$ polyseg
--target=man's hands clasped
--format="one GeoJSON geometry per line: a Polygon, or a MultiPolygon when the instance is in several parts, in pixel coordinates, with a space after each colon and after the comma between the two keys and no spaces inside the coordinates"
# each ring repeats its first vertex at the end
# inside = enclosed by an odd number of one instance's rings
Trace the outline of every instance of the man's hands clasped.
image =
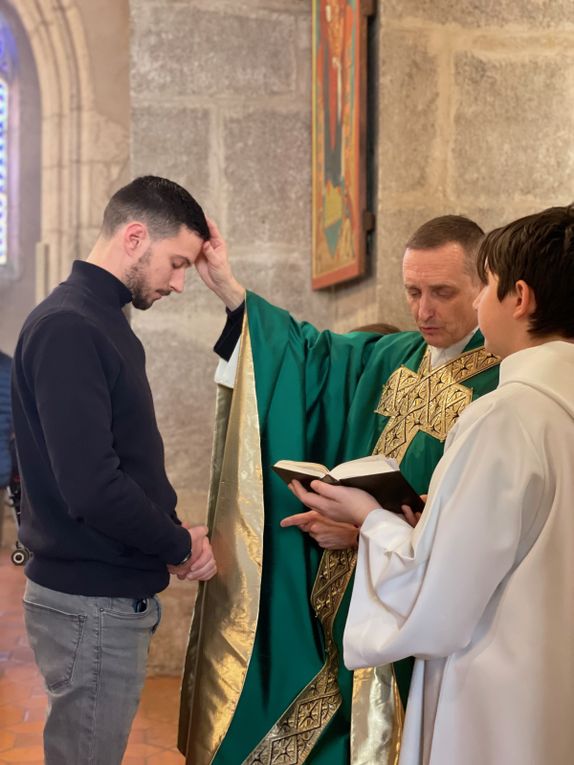
{"type": "Polygon", "coordinates": [[[191,538],[191,544],[192,554],[188,561],[178,566],[168,565],[168,570],[170,574],[175,575],[181,580],[191,580],[206,581],[212,578],[217,572],[217,567],[210,542],[207,536],[208,532],[208,526],[195,526],[189,527],[184,524],[191,538]]]}

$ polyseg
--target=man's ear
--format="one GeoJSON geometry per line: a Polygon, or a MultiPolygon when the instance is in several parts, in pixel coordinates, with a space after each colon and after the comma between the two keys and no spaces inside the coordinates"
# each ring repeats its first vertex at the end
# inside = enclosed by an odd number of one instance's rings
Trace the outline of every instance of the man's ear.
{"type": "Polygon", "coordinates": [[[514,292],[515,296],[515,303],[513,313],[513,318],[518,319],[529,319],[536,309],[536,301],[533,289],[523,280],[519,280],[515,284],[514,292]]]}
{"type": "Polygon", "coordinates": [[[132,221],[125,226],[123,234],[123,243],[126,254],[132,259],[138,260],[144,252],[148,249],[150,242],[147,228],[144,223],[137,221],[132,221]]]}

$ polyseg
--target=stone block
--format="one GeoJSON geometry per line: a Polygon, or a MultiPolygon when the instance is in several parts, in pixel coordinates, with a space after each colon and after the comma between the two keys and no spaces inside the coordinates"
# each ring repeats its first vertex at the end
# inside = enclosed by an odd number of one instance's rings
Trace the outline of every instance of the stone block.
{"type": "Polygon", "coordinates": [[[162,176],[181,184],[193,194],[201,204],[205,204],[206,197],[211,197],[211,182],[209,162],[212,131],[211,113],[209,109],[167,105],[140,105],[133,108],[132,133],[132,166],[134,175],[151,174],[162,176]]]}
{"type": "Polygon", "coordinates": [[[301,252],[288,247],[267,247],[258,249],[239,248],[233,251],[234,270],[241,283],[270,302],[287,310],[298,320],[308,321],[322,329],[332,325],[332,294],[331,290],[311,291],[311,272],[310,251],[301,252]]]}
{"type": "Polygon", "coordinates": [[[223,168],[228,204],[228,224],[231,242],[240,244],[272,242],[295,245],[308,251],[310,246],[311,226],[311,129],[309,112],[259,110],[227,115],[224,120],[224,143],[223,168]]]}
{"type": "Polygon", "coordinates": [[[294,90],[296,66],[296,19],[291,15],[254,9],[249,11],[206,10],[189,3],[181,4],[166,1],[150,3],[140,1],[133,4],[132,19],[133,32],[132,59],[132,93],[136,98],[179,97],[205,95],[211,98],[227,95],[247,95],[256,96],[287,93],[294,90]]]}
{"type": "Polygon", "coordinates": [[[507,25],[536,29],[555,27],[572,27],[574,23],[571,0],[522,0],[518,3],[514,0],[480,0],[471,3],[458,0],[386,0],[382,7],[383,16],[387,19],[416,19],[437,24],[454,24],[469,28],[484,27],[494,28],[507,25]]]}
{"type": "Polygon", "coordinates": [[[455,57],[456,108],[454,122],[455,132],[452,155],[452,196],[492,207],[495,200],[504,203],[521,197],[543,200],[544,205],[563,202],[571,198],[571,191],[574,180],[574,155],[571,148],[574,125],[574,111],[567,107],[574,91],[574,58],[562,56],[499,57],[465,53],[455,57]]]}
{"type": "Polygon", "coordinates": [[[332,327],[335,331],[345,333],[353,330],[360,326],[384,319],[378,313],[376,286],[376,278],[372,276],[367,278],[339,285],[336,289],[336,300],[334,304],[334,319],[332,327]]]}
{"type": "Polygon", "coordinates": [[[439,89],[437,56],[428,52],[425,35],[391,30],[382,34],[380,45],[380,61],[378,131],[379,145],[378,149],[380,193],[396,193],[423,192],[429,184],[433,161],[436,151],[439,89]]]}

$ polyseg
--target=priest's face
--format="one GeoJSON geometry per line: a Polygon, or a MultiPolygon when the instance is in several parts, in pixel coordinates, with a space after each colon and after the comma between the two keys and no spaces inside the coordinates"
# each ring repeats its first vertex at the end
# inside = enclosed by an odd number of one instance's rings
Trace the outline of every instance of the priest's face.
{"type": "Polygon", "coordinates": [[[403,261],[403,279],[408,305],[419,330],[428,344],[440,348],[446,348],[460,341],[477,326],[477,316],[473,303],[483,287],[477,276],[470,273],[470,269],[463,249],[460,244],[452,242],[432,249],[406,249],[403,261]]]}
{"type": "Polygon", "coordinates": [[[132,293],[132,304],[139,309],[146,310],[162,297],[167,296],[174,292],[180,293],[184,290],[185,272],[193,263],[203,248],[203,241],[199,235],[182,226],[177,236],[154,241],[135,263],[130,267],[126,274],[125,283],[132,293]]]}

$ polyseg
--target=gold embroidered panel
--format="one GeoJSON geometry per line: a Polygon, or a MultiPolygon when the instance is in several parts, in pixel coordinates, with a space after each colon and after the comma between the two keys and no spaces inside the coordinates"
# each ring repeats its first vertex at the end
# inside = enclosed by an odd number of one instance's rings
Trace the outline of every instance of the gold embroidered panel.
{"type": "Polygon", "coordinates": [[[433,370],[430,369],[430,351],[428,347],[417,372],[402,366],[391,375],[383,389],[376,412],[389,418],[374,449],[374,454],[381,453],[400,462],[417,433],[421,431],[443,442],[453,424],[472,399],[472,389],[462,383],[499,363],[499,359],[482,347],[463,354],[433,370]]]}
{"type": "Polygon", "coordinates": [[[354,549],[327,551],[323,553],[311,596],[311,603],[324,631],[326,660],[320,671],[296,698],[253,752],[245,760],[243,765],[303,765],[319,737],[342,703],[337,677],[339,654],[333,635],[334,622],[343,597],[355,567],[356,553],[354,549]]]}

